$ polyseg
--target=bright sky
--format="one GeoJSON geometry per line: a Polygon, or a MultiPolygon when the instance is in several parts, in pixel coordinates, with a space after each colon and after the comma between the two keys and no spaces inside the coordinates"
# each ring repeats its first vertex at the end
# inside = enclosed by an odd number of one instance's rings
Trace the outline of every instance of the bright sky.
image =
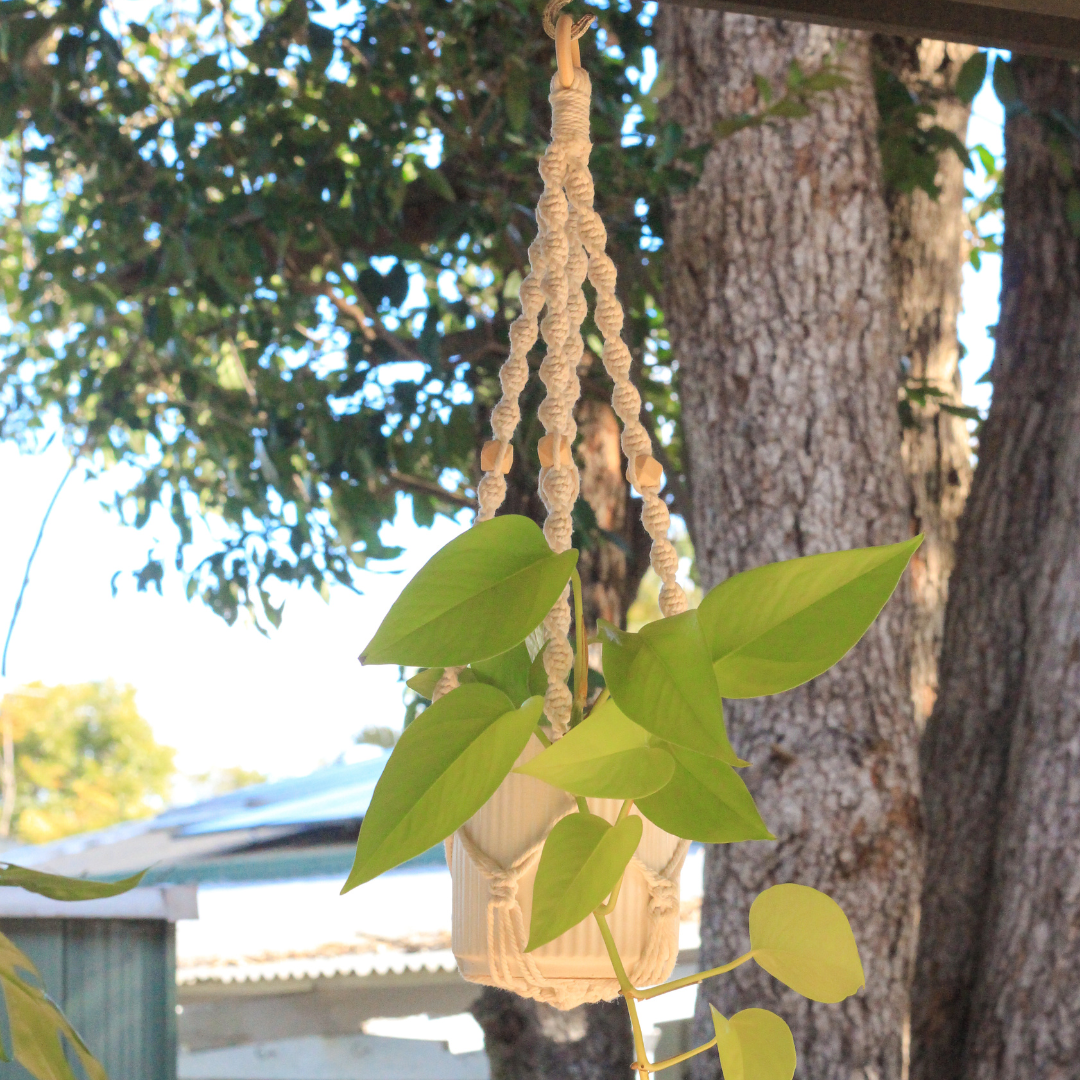
{"type": "MultiPolygon", "coordinates": [[[[136,592],[129,573],[119,578],[119,594],[113,599],[109,583],[115,571],[141,567],[154,537],[169,540],[170,526],[153,521],[144,534],[122,526],[100,504],[111,499],[115,483],[108,478],[88,482],[75,475],[59,499],[39,551],[9,657],[9,677],[18,684],[40,679],[47,684],[112,678],[137,687],[139,707],[161,741],[178,749],[177,766],[189,774],[237,764],[276,776],[301,775],[337,757],[365,725],[400,725],[403,708],[396,668],[361,668],[356,658],[408,577],[469,521],[441,521],[430,531],[414,528],[403,511],[384,539],[407,550],[390,568],[399,572],[358,575],[363,597],[336,588],[328,605],[310,590],[290,594],[281,627],[269,641],[248,625],[229,627],[198,603],[187,603],[179,574],[167,570],[162,595],[136,592]]],[[[0,444],[0,634],[6,630],[25,564],[45,508],[68,464],[59,445],[38,457],[21,456],[12,445],[0,444]]],[[[987,258],[980,273],[966,269],[961,337],[969,352],[963,365],[964,401],[986,409],[990,387],[973,385],[993,358],[986,326],[996,324],[1000,271],[998,258],[987,258]]],[[[997,100],[987,88],[976,101],[970,139],[1000,154],[1002,116],[997,100]]]]}

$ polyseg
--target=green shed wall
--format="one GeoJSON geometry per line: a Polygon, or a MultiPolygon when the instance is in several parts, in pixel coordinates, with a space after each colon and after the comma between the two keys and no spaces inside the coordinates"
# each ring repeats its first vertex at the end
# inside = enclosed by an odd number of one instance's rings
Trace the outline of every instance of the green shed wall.
{"type": "MultiPolygon", "coordinates": [[[[105,1067],[111,1080],[176,1080],[176,1040],[175,926],[159,920],[29,918],[25,919],[0,919],[0,930],[30,957],[42,975],[47,992],[61,1005],[72,1024],[105,1067]]],[[[31,1080],[31,1075],[19,1065],[0,1062],[0,1080],[31,1080]]]]}

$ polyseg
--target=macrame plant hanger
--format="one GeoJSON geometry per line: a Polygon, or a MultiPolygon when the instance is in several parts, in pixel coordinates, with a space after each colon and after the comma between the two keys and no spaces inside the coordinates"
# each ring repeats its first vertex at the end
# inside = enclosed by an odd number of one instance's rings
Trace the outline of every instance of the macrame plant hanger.
{"type": "MultiPolygon", "coordinates": [[[[616,269],[606,250],[607,231],[594,207],[594,184],[589,170],[591,82],[581,66],[577,40],[592,26],[592,15],[576,21],[559,12],[569,0],[550,0],[544,15],[544,28],[555,41],[558,68],[551,81],[552,137],[538,167],[545,186],[537,207],[538,235],[529,248],[530,270],[520,286],[521,313],[510,328],[510,352],[500,371],[502,396],[492,413],[493,438],[482,449],[477,521],[490,520],[503,503],[513,456],[512,440],[520,419],[519,397],[529,378],[528,355],[541,333],[546,351],[538,373],[547,391],[538,413],[545,432],[539,443],[539,493],[547,512],[543,533],[554,553],[571,548],[572,511],[581,487],[571,450],[577,433],[574,410],[580,395],[579,369],[585,350],[581,329],[588,307],[582,286],[587,277],[596,292],[594,320],[603,338],[602,362],[614,385],[612,405],[623,426],[621,444],[627,463],[626,478],[643,499],[642,522],[651,539],[650,563],[662,582],[658,604],[664,617],[684,612],[688,602],[676,578],[679,559],[668,537],[670,514],[659,492],[664,477],[640,418],[641,398],[630,380],[631,354],[622,339],[623,311],[615,293],[616,269]]],[[[544,840],[557,821],[575,808],[570,796],[530,777],[511,773],[488,803],[445,844],[453,878],[453,948],[463,975],[472,981],[496,985],[564,1009],[617,996],[620,989],[598,930],[590,919],[535,952],[526,955],[532,883],[544,840]]],[[[667,979],[678,955],[679,873],[689,844],[645,821],[642,840],[629,869],[610,925],[632,981],[639,986],[667,979]]],[[[573,702],[567,680],[573,665],[569,585],[544,620],[547,687],[543,709],[555,739],[569,728],[573,702]]],[[[589,799],[589,809],[613,822],[621,804],[615,800],[589,799]]],[[[457,686],[457,669],[447,668],[434,691],[435,699],[457,686]]],[[[534,738],[519,760],[526,761],[542,749],[534,738]]]]}

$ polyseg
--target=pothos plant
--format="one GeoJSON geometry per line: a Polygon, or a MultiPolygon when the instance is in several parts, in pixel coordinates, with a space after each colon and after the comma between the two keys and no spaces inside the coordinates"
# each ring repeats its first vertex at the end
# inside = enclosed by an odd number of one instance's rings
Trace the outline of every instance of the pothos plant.
{"type": "Polygon", "coordinates": [[[723,974],[750,960],[808,999],[837,1003],[864,985],[863,969],[848,919],[831,897],[800,884],[780,883],[757,897],[749,912],[749,952],[720,967],[646,989],[631,985],[607,921],[618,901],[623,875],[642,837],[642,817],[681,838],[713,844],[773,839],[738,771],[749,764],[735,752],[724,726],[723,699],[780,694],[828,670],[861,638],[892,593],[921,536],[893,545],[818,555],[764,566],[732,577],[709,592],[697,609],[654,622],[631,634],[601,621],[603,689],[590,701],[588,654],[575,549],[553,554],[538,526],[527,518],[508,514],[476,525],[441,549],[404,589],[362,655],[362,662],[424,668],[408,685],[430,700],[445,667],[460,668],[457,687],[435,701],[404,731],[385,767],[360,830],[355,861],[344,892],[435,846],[467,822],[497,790],[533,737],[546,749],[515,769],[573,795],[579,810],[558,821],[546,839],[535,876],[528,951],[537,949],[589,917],[595,918],[627,1005],[641,1078],[715,1046],[726,1080],[791,1080],[797,1060],[791,1032],[779,1015],[750,1008],[727,1019],[713,1008],[714,1039],[667,1061],[648,1062],[635,1003],[723,974]],[[576,634],[570,731],[555,741],[543,714],[544,672],[540,623],[569,583],[573,592],[576,634]],[[590,811],[588,798],[624,800],[614,824],[590,811]]]}

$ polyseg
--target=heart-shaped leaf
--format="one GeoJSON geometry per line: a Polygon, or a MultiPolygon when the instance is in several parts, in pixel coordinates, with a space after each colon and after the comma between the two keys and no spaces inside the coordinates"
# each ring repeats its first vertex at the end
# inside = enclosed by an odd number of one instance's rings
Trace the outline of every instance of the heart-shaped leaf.
{"type": "Polygon", "coordinates": [[[603,662],[605,677],[612,697],[627,716],[642,727],[668,741],[736,765],[746,765],[732,750],[724,727],[723,708],[706,642],[695,611],[689,611],[648,624],[637,634],[624,632],[602,620],[599,625],[603,639],[603,662]]]}
{"type": "Polygon", "coordinates": [[[525,643],[521,642],[508,651],[486,660],[473,663],[470,668],[477,681],[496,687],[505,693],[517,707],[531,695],[529,680],[531,661],[525,643]]]}
{"type": "Polygon", "coordinates": [[[846,916],[838,904],[825,894],[810,887],[790,883],[775,886],[760,894],[752,904],[749,917],[750,940],[754,960],[771,975],[803,996],[815,1001],[835,1003],[855,993],[866,982],[856,943],[846,916]]]}
{"type": "Polygon", "coordinates": [[[475,525],[436,553],[403,590],[362,655],[362,663],[431,667],[461,665],[488,659],[517,646],[541,622],[567,584],[577,559],[576,550],[553,554],[538,525],[521,515],[507,515],[475,525]]]}
{"type": "Polygon", "coordinates": [[[794,1041],[789,1027],[781,1017],[767,1010],[759,1009],[747,1009],[736,1014],[729,1020],[710,1005],[721,1065],[724,1080],[792,1080],[797,1062],[794,1041]]]}
{"type": "Polygon", "coordinates": [[[360,831],[354,865],[342,891],[346,891],[411,858],[423,853],[460,827],[491,797],[527,744],[542,713],[542,698],[531,698],[517,710],[506,695],[493,687],[474,682],[456,688],[424,711],[405,729],[380,777],[360,831]]]}
{"type": "Polygon", "coordinates": [[[642,820],[633,814],[612,826],[602,818],[593,814],[573,813],[557,823],[546,840],[534,882],[529,942],[526,951],[531,951],[555,939],[590,915],[611,892],[635,852],[642,836],[642,820]]]}
{"type": "Polygon", "coordinates": [[[664,746],[675,759],[675,768],[670,782],[654,794],[638,799],[636,805],[644,816],[662,829],[686,839],[710,843],[730,843],[751,840],[770,840],[775,839],[766,827],[744,782],[735,770],[722,761],[668,744],[664,746]]]}
{"type": "Polygon", "coordinates": [[[106,882],[60,876],[7,863],[0,865],[0,886],[19,887],[55,900],[72,902],[112,897],[125,893],[138,886],[147,871],[143,871],[120,881],[106,882]]]}
{"type": "Polygon", "coordinates": [[[903,571],[922,539],[921,535],[900,544],[818,555],[771,564],[732,577],[709,592],[697,610],[722,697],[745,698],[779,693],[806,682],[830,668],[858,642],[892,594],[903,571]]]}
{"type": "Polygon", "coordinates": [[[665,750],[649,747],[649,733],[628,719],[609,698],[586,719],[546,750],[515,770],[534,777],[576,795],[601,798],[636,799],[656,792],[669,782],[675,769],[675,761],[665,750]]]}

